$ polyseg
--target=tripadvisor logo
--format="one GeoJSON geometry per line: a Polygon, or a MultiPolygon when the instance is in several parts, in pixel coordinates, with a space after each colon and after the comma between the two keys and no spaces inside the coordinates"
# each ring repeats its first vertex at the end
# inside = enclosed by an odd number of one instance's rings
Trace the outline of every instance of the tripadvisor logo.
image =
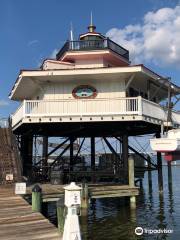
{"type": "Polygon", "coordinates": [[[144,229],[141,227],[136,227],[135,229],[135,233],[136,235],[149,234],[158,234],[167,233],[165,234],[173,233],[173,230],[171,229],[150,229],[144,228],[144,229]]]}
{"type": "Polygon", "coordinates": [[[135,234],[138,235],[142,235],[143,233],[143,228],[141,227],[136,227],[135,230],[135,234]]]}

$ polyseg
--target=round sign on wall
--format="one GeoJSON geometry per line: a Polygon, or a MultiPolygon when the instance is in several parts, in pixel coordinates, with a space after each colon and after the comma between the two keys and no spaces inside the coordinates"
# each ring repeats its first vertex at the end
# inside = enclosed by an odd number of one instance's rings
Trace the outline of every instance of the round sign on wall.
{"type": "Polygon", "coordinates": [[[73,97],[76,98],[95,98],[97,95],[97,91],[94,87],[87,85],[82,85],[75,87],[72,92],[73,97]]]}

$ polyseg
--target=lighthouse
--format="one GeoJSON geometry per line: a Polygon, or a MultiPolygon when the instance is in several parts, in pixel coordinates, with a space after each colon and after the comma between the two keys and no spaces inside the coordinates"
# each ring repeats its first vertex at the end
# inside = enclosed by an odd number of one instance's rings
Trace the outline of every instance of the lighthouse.
{"type": "Polygon", "coordinates": [[[115,155],[116,159],[112,164],[111,178],[116,177],[128,182],[128,150],[129,152],[128,140],[130,136],[153,134],[160,134],[162,125],[168,128],[178,127],[180,123],[180,113],[172,111],[172,123],[167,122],[167,117],[168,111],[161,106],[161,102],[167,98],[168,94],[169,85],[173,86],[171,89],[171,96],[179,95],[179,87],[174,84],[153,71],[142,64],[136,65],[131,64],[129,57],[129,51],[97,31],[96,26],[91,22],[87,32],[80,34],[78,40],[70,39],[59,49],[55,59],[46,59],[43,61],[40,69],[21,70],[9,95],[10,99],[20,103],[18,108],[11,116],[12,128],[13,132],[19,140],[23,169],[23,175],[32,177],[34,169],[39,169],[38,176],[48,179],[48,173],[55,168],[64,168],[64,164],[63,154],[69,151],[68,168],[65,172],[71,177],[77,175],[79,179],[84,178],[88,173],[92,176],[91,180],[98,174],[99,170],[95,163],[96,149],[95,139],[100,137],[108,149],[115,155]],[[78,138],[89,139],[90,145],[91,171],[76,171],[74,167],[80,150],[75,153],[74,148],[74,144],[78,138]],[[64,143],[63,151],[54,159],[50,163],[49,159],[54,152],[59,148],[57,147],[51,152],[47,151],[49,137],[60,137],[65,140],[57,145],[61,148],[64,143]],[[36,136],[41,136],[44,140],[44,154],[39,161],[33,161],[33,141],[36,136]],[[122,146],[122,154],[117,154],[108,140],[109,137],[116,138],[122,146]]]}

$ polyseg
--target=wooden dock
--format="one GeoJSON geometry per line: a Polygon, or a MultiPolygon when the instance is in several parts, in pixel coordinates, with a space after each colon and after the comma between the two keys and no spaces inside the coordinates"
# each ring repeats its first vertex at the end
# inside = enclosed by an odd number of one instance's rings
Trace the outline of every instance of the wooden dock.
{"type": "MultiPolygon", "coordinates": [[[[135,196],[139,195],[139,188],[134,186],[132,187],[128,185],[127,185],[111,184],[105,183],[107,184],[100,183],[96,183],[98,184],[88,184],[89,198],[99,198],[116,197],[135,196]]],[[[47,202],[56,201],[64,196],[64,186],[66,185],[59,185],[43,184],[39,184],[42,189],[42,194],[43,202],[47,202]]],[[[32,190],[33,185],[27,188],[27,193],[26,197],[28,198],[31,196],[32,190]]]]}
{"type": "Polygon", "coordinates": [[[14,195],[14,188],[6,185],[7,186],[0,186],[0,240],[15,240],[13,239],[21,240],[50,240],[48,239],[55,240],[60,240],[61,238],[56,227],[45,218],[41,213],[33,212],[30,205],[20,196],[14,195]]]}

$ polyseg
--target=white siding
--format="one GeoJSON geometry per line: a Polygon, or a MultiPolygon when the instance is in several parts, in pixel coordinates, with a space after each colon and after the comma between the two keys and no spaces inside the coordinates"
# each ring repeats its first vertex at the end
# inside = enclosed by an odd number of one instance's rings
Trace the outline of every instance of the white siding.
{"type": "Polygon", "coordinates": [[[102,80],[94,82],[89,80],[89,81],[64,82],[56,84],[54,83],[47,84],[42,87],[38,91],[33,98],[33,99],[37,99],[37,96],[39,96],[39,99],[53,100],[64,99],[73,99],[72,92],[72,90],[76,87],[80,85],[89,85],[95,87],[98,93],[96,98],[112,98],[125,97],[125,93],[124,89],[125,87],[124,80],[114,80],[104,81],[102,80]]]}

